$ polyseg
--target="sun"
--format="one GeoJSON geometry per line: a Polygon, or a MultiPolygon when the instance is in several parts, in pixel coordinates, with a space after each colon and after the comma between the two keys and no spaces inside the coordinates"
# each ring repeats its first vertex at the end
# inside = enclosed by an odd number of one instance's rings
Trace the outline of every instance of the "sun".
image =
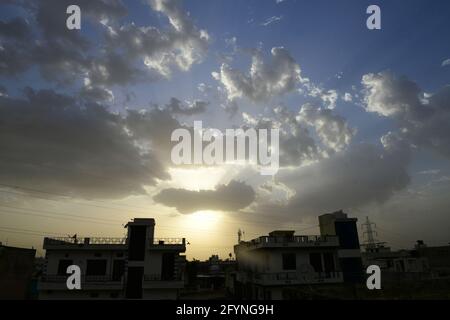
{"type": "Polygon", "coordinates": [[[218,223],[220,219],[220,213],[215,211],[207,210],[201,210],[203,211],[198,211],[192,214],[187,217],[188,221],[187,222],[190,228],[195,229],[201,229],[205,230],[214,229],[218,223]]]}

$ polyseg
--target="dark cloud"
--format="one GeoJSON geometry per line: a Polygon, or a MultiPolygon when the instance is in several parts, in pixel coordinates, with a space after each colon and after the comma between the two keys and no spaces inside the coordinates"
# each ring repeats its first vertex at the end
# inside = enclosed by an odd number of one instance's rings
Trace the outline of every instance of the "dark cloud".
{"type": "Polygon", "coordinates": [[[391,137],[387,137],[382,141],[387,145],[383,148],[368,144],[355,145],[344,151],[338,152],[327,158],[310,165],[304,166],[294,169],[282,169],[276,177],[277,181],[281,182],[294,192],[294,196],[289,200],[284,210],[297,215],[312,215],[341,208],[346,209],[358,208],[371,203],[381,203],[389,199],[395,192],[403,189],[408,185],[410,180],[407,171],[410,159],[410,153],[409,148],[391,137]]]}
{"type": "Polygon", "coordinates": [[[206,111],[206,107],[208,103],[204,101],[197,100],[185,106],[181,101],[175,98],[171,98],[170,103],[166,105],[166,108],[173,114],[184,115],[189,116],[202,113],[206,111]]]}
{"type": "Polygon", "coordinates": [[[132,135],[125,130],[125,120],[119,115],[113,114],[100,105],[89,103],[83,104],[70,96],[58,94],[50,90],[35,91],[27,88],[25,98],[16,99],[0,96],[0,147],[2,151],[0,157],[0,180],[5,184],[33,187],[39,186],[39,190],[55,191],[85,198],[116,198],[145,193],[144,186],[156,184],[157,179],[169,179],[164,166],[152,151],[140,146],[132,135]]]}
{"type": "Polygon", "coordinates": [[[95,86],[95,87],[88,85],[83,87],[80,91],[80,96],[88,101],[98,102],[105,101],[111,101],[115,98],[112,92],[104,87],[100,86],[95,86]]]}
{"type": "Polygon", "coordinates": [[[20,40],[24,40],[28,39],[31,35],[31,30],[29,24],[23,18],[17,17],[8,22],[0,21],[0,36],[11,39],[20,40]]]}
{"type": "Polygon", "coordinates": [[[255,200],[255,193],[252,187],[242,182],[232,180],[229,184],[216,186],[215,190],[207,190],[193,191],[189,190],[172,188],[163,190],[153,197],[154,201],[163,205],[176,208],[180,213],[187,214],[202,210],[235,211],[249,206],[255,200]]]}
{"type": "Polygon", "coordinates": [[[19,18],[9,21],[0,21],[0,35],[2,42],[0,49],[0,74],[9,75],[16,75],[27,70],[32,66],[37,67],[44,79],[66,85],[88,80],[90,87],[87,91],[103,86],[124,85],[145,81],[151,81],[171,75],[172,70],[188,71],[193,64],[201,62],[207,49],[209,35],[205,30],[198,29],[187,14],[182,9],[181,2],[176,0],[152,0],[147,3],[154,11],[159,12],[169,20],[169,28],[161,29],[151,26],[121,25],[121,19],[127,15],[127,10],[122,1],[86,0],[71,1],[67,0],[42,0],[34,2],[20,2],[14,3],[23,7],[28,14],[31,25],[19,18]],[[82,14],[82,30],[90,23],[98,32],[95,39],[84,36],[83,32],[66,29],[66,7],[74,4],[80,6],[82,14]],[[35,32],[29,32],[32,28],[35,32]]]}

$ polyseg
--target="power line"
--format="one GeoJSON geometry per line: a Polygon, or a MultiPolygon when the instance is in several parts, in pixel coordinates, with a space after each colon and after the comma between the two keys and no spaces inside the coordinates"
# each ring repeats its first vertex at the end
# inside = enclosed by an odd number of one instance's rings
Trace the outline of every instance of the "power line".
{"type": "MultiPolygon", "coordinates": [[[[45,191],[41,191],[36,189],[28,188],[15,185],[1,184],[0,182],[0,186],[8,187],[18,189],[51,195],[58,196],[71,197],[63,194],[45,191]]],[[[238,224],[242,224],[243,221],[248,223],[262,225],[272,226],[275,224],[267,222],[267,223],[261,221],[240,219],[240,222],[232,221],[228,219],[232,223],[238,224]]],[[[125,212],[121,209],[112,207],[104,206],[100,206],[88,203],[80,202],[75,201],[76,204],[80,204],[82,205],[105,209],[120,210],[121,213],[125,212]]],[[[29,196],[34,197],[41,199],[59,202],[62,202],[58,199],[44,198],[34,195],[29,196]]],[[[0,192],[10,193],[22,195],[22,193],[20,193],[4,190],[0,190],[0,192]]],[[[146,211],[145,214],[151,214],[156,215],[156,213],[146,211]]],[[[107,203],[107,202],[99,200],[95,200],[98,202],[107,203]]],[[[258,214],[258,216],[263,216],[262,214],[258,214]]],[[[123,204],[122,204],[124,206],[128,206],[123,204]]]]}

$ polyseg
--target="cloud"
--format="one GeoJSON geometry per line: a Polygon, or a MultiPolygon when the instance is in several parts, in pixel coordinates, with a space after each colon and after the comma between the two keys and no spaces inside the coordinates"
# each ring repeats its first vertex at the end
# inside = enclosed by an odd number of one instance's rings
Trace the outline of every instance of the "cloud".
{"type": "Polygon", "coordinates": [[[0,35],[2,42],[0,50],[0,74],[15,75],[25,71],[36,65],[45,79],[67,85],[87,78],[93,88],[102,86],[125,85],[141,81],[151,81],[170,76],[174,70],[188,71],[193,64],[201,62],[207,50],[209,36],[207,32],[196,27],[188,15],[182,9],[181,0],[152,0],[148,2],[153,10],[160,13],[169,20],[169,28],[162,29],[151,26],[137,26],[133,23],[120,26],[120,22],[127,14],[127,10],[121,1],[81,0],[76,3],[82,8],[84,29],[89,24],[99,31],[95,39],[86,37],[83,33],[70,31],[65,26],[67,16],[65,12],[68,5],[73,4],[68,0],[43,0],[31,3],[16,3],[25,9],[32,24],[28,25],[19,18],[8,22],[0,22],[0,35]]]}
{"type": "Polygon", "coordinates": [[[442,67],[449,66],[450,66],[450,59],[447,59],[442,62],[442,67]]]}
{"type": "Polygon", "coordinates": [[[343,100],[347,102],[352,102],[353,100],[353,96],[349,93],[345,93],[343,97],[343,100]]]}
{"type": "Polygon", "coordinates": [[[403,77],[399,78],[388,72],[374,74],[368,74],[364,76],[362,82],[365,88],[365,107],[368,112],[373,112],[385,117],[393,118],[396,122],[398,127],[398,135],[407,141],[412,145],[427,148],[433,150],[449,158],[450,156],[450,86],[446,86],[432,94],[425,94],[421,88],[415,82],[403,77]]]}
{"type": "Polygon", "coordinates": [[[275,179],[282,183],[292,190],[294,194],[282,210],[297,215],[316,215],[320,213],[332,211],[340,208],[345,209],[358,208],[371,203],[382,203],[387,200],[396,192],[405,188],[409,183],[410,179],[407,172],[407,168],[410,158],[409,148],[403,147],[399,144],[391,145],[389,149],[377,147],[369,144],[358,144],[344,151],[335,153],[331,156],[313,164],[293,169],[289,168],[280,170],[275,179]]]}
{"type": "Polygon", "coordinates": [[[270,64],[264,60],[260,51],[253,51],[251,67],[248,73],[244,73],[231,67],[227,63],[223,63],[219,72],[213,72],[213,77],[221,83],[226,90],[228,99],[233,100],[237,98],[244,97],[256,102],[267,100],[284,94],[293,91],[298,83],[301,81],[300,72],[300,67],[285,48],[279,47],[275,47],[271,49],[272,61],[270,64]]]}
{"type": "Polygon", "coordinates": [[[356,131],[355,129],[349,127],[344,118],[332,113],[332,111],[328,109],[315,108],[309,104],[304,104],[301,108],[297,116],[297,121],[311,126],[315,128],[315,132],[326,147],[334,151],[340,151],[349,145],[356,131]]]}
{"type": "Polygon", "coordinates": [[[271,24],[282,20],[283,16],[273,16],[269,18],[267,18],[262,24],[261,22],[261,26],[264,26],[265,27],[271,24]]]}
{"type": "Polygon", "coordinates": [[[114,100],[114,96],[111,90],[108,89],[103,86],[98,86],[94,87],[90,85],[85,85],[80,91],[80,96],[85,99],[89,101],[96,102],[107,101],[111,102],[114,100]]]}
{"type": "Polygon", "coordinates": [[[27,87],[25,98],[0,97],[0,151],[0,180],[5,184],[33,187],[34,183],[42,190],[67,194],[82,198],[120,198],[135,194],[145,194],[144,186],[153,185],[160,179],[169,179],[166,169],[151,150],[141,147],[133,136],[125,130],[124,122],[121,116],[111,113],[105,108],[97,104],[83,103],[70,96],[59,94],[51,90],[35,91],[27,87]]]}
{"type": "Polygon", "coordinates": [[[281,167],[290,166],[298,166],[317,161],[330,154],[343,150],[349,146],[357,130],[350,127],[346,120],[329,109],[317,108],[310,104],[305,104],[299,108],[297,114],[283,105],[279,105],[273,108],[273,114],[269,117],[256,117],[246,113],[242,114],[244,122],[244,129],[250,127],[257,129],[267,129],[276,128],[280,129],[280,140],[279,144],[280,160],[281,167]]]}
{"type": "Polygon", "coordinates": [[[208,102],[197,100],[191,103],[188,103],[185,107],[181,101],[175,98],[171,98],[170,103],[166,105],[166,107],[172,114],[189,116],[193,115],[200,114],[206,111],[206,108],[208,104],[208,102]]]}
{"type": "Polygon", "coordinates": [[[0,21],[0,36],[7,38],[21,40],[29,39],[31,35],[31,29],[27,21],[19,17],[17,17],[8,22],[0,21]]]}
{"type": "Polygon", "coordinates": [[[244,122],[243,129],[254,128],[257,130],[262,129],[269,129],[276,128],[280,129],[279,142],[279,152],[280,166],[297,166],[305,162],[315,160],[320,157],[320,151],[309,131],[306,126],[296,120],[295,114],[283,106],[278,106],[274,108],[274,113],[272,118],[260,117],[254,117],[249,114],[245,113],[242,114],[244,122]]]}
{"type": "Polygon", "coordinates": [[[172,188],[163,190],[153,197],[154,201],[169,207],[173,207],[183,214],[187,214],[202,210],[234,211],[245,208],[253,202],[255,198],[255,193],[252,187],[242,182],[232,180],[226,185],[220,185],[216,186],[215,190],[207,190],[193,191],[189,190],[172,188]]]}
{"type": "Polygon", "coordinates": [[[161,13],[167,17],[170,23],[170,28],[163,30],[151,26],[139,27],[132,23],[119,27],[109,26],[107,34],[107,43],[109,50],[123,50],[127,59],[139,59],[148,70],[155,72],[159,75],[166,77],[170,76],[174,68],[184,71],[188,71],[193,64],[201,62],[207,50],[209,35],[205,30],[197,29],[187,14],[183,12],[180,1],[176,0],[150,0],[149,3],[154,10],[161,13]]]}
{"type": "Polygon", "coordinates": [[[335,109],[338,98],[338,93],[335,89],[326,90],[311,83],[311,82],[307,81],[305,84],[305,88],[306,88],[309,96],[316,97],[318,98],[325,104],[326,108],[331,109],[335,109]]]}

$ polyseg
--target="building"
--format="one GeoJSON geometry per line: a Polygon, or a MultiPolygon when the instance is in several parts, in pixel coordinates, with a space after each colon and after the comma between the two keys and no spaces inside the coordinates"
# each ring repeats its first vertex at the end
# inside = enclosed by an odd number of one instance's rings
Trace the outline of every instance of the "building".
{"type": "Polygon", "coordinates": [[[11,299],[17,300],[30,298],[31,288],[31,284],[34,268],[34,261],[36,250],[34,249],[21,248],[5,246],[0,243],[0,300],[11,299]]]}
{"type": "Polygon", "coordinates": [[[360,280],[362,273],[362,265],[355,219],[347,218],[347,214],[340,212],[320,216],[321,235],[295,235],[295,231],[271,231],[268,236],[264,236],[248,241],[242,241],[234,247],[237,264],[237,270],[235,274],[234,291],[237,298],[252,299],[288,299],[293,289],[314,285],[329,284],[337,284],[350,281],[360,280]]]}
{"type": "MultiPolygon", "coordinates": [[[[220,291],[224,297],[226,294],[226,284],[228,274],[234,272],[236,267],[236,261],[229,258],[224,260],[220,259],[218,255],[212,255],[208,260],[202,261],[195,260],[187,262],[186,269],[186,291],[187,295],[191,293],[209,292],[220,293],[220,291]]],[[[211,295],[214,297],[218,295],[211,295]]]]}
{"type": "Polygon", "coordinates": [[[338,256],[339,264],[343,273],[344,281],[351,283],[359,283],[363,281],[362,264],[362,259],[357,226],[357,218],[349,218],[347,214],[341,210],[333,213],[329,213],[319,216],[319,220],[320,232],[322,236],[337,236],[339,240],[338,256]]]}
{"type": "Polygon", "coordinates": [[[415,281],[430,278],[430,270],[427,258],[419,256],[416,250],[404,250],[392,251],[391,248],[381,244],[377,244],[372,246],[366,246],[365,250],[362,254],[363,258],[363,263],[365,267],[372,265],[376,265],[380,267],[383,277],[383,282],[395,282],[409,280],[415,281]]]}
{"type": "Polygon", "coordinates": [[[61,238],[44,238],[45,260],[43,274],[39,283],[39,299],[87,299],[91,298],[112,299],[177,299],[179,291],[184,287],[183,273],[184,275],[185,256],[180,254],[186,251],[186,242],[184,238],[171,239],[162,239],[154,238],[154,231],[155,223],[154,219],[137,218],[126,224],[127,232],[127,238],[80,238],[75,237],[61,238]],[[67,275],[66,270],[69,265],[78,265],[81,269],[81,290],[68,290],[66,284],[67,275]]]}
{"type": "Polygon", "coordinates": [[[417,256],[427,261],[430,272],[433,278],[450,278],[450,245],[442,246],[431,247],[426,245],[423,241],[419,240],[415,247],[415,251],[417,254],[417,256]]]}

